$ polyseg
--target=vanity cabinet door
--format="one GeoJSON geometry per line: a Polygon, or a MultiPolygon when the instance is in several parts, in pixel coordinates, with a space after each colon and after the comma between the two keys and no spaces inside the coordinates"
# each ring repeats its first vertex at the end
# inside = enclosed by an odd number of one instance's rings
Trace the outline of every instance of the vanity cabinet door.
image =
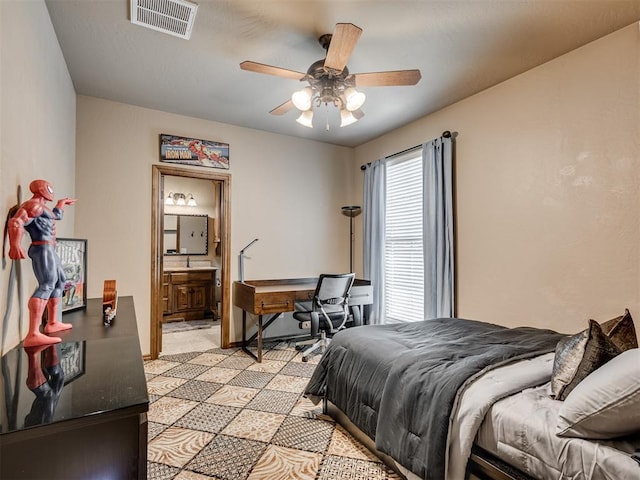
{"type": "Polygon", "coordinates": [[[190,300],[191,296],[190,292],[192,288],[190,285],[174,285],[173,289],[174,295],[174,312],[182,311],[192,309],[190,300]]]}
{"type": "Polygon", "coordinates": [[[191,290],[190,295],[191,293],[190,303],[191,301],[191,308],[198,309],[202,309],[208,307],[209,303],[208,299],[207,292],[211,288],[203,285],[198,286],[194,285],[191,290]]]}

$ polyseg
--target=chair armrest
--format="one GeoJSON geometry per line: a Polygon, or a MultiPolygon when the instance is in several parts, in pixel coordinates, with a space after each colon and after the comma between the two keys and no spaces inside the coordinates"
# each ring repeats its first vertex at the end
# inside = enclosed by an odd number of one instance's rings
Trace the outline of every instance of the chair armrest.
{"type": "Polygon", "coordinates": [[[310,311],[311,322],[311,326],[310,333],[311,337],[317,337],[319,333],[319,329],[320,321],[318,312],[312,311],[311,313],[310,311]]]}
{"type": "Polygon", "coordinates": [[[305,312],[308,313],[312,311],[312,302],[296,302],[295,301],[294,306],[295,311],[305,312]]]}
{"type": "Polygon", "coordinates": [[[354,326],[361,326],[362,324],[361,311],[359,306],[351,306],[349,308],[351,312],[354,326]]]}

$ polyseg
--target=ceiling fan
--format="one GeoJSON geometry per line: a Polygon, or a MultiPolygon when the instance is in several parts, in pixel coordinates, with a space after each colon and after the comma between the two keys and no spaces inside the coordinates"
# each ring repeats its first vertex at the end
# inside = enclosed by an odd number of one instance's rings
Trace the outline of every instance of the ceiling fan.
{"type": "MultiPolygon", "coordinates": [[[[352,23],[337,23],[333,34],[323,34],[318,41],[326,51],[325,58],[314,62],[305,73],[250,61],[240,62],[240,68],[244,70],[308,82],[308,86],[294,93],[291,98],[269,112],[274,115],[282,115],[295,107],[302,112],[296,121],[307,127],[312,128],[313,111],[314,107],[333,105],[340,110],[341,128],[354,123],[364,115],[360,108],[366,99],[365,94],[356,90],[356,87],[383,86],[405,86],[417,84],[422,75],[418,69],[351,74],[346,65],[363,30],[352,23]]],[[[325,129],[329,129],[328,119],[325,129]]]]}

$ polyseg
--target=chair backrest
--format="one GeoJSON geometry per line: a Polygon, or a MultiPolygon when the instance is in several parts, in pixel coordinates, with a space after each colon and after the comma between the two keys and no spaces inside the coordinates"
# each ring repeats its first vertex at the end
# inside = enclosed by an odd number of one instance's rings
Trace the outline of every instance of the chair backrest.
{"type": "Polygon", "coordinates": [[[314,307],[322,308],[328,314],[347,311],[348,300],[355,277],[354,273],[346,274],[320,274],[314,295],[314,307]]]}

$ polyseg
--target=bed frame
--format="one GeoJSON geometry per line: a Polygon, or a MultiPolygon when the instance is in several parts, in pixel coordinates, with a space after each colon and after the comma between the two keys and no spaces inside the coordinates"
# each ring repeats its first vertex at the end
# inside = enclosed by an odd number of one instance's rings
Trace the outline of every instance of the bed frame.
{"type": "MultiPolygon", "coordinates": [[[[478,447],[474,446],[467,465],[467,480],[535,480],[486,451],[478,447]]],[[[409,480],[418,480],[417,476],[398,463],[392,458],[376,449],[374,441],[357,427],[339,408],[325,398],[323,398],[323,412],[331,417],[369,450],[403,478],[409,480]]]]}

